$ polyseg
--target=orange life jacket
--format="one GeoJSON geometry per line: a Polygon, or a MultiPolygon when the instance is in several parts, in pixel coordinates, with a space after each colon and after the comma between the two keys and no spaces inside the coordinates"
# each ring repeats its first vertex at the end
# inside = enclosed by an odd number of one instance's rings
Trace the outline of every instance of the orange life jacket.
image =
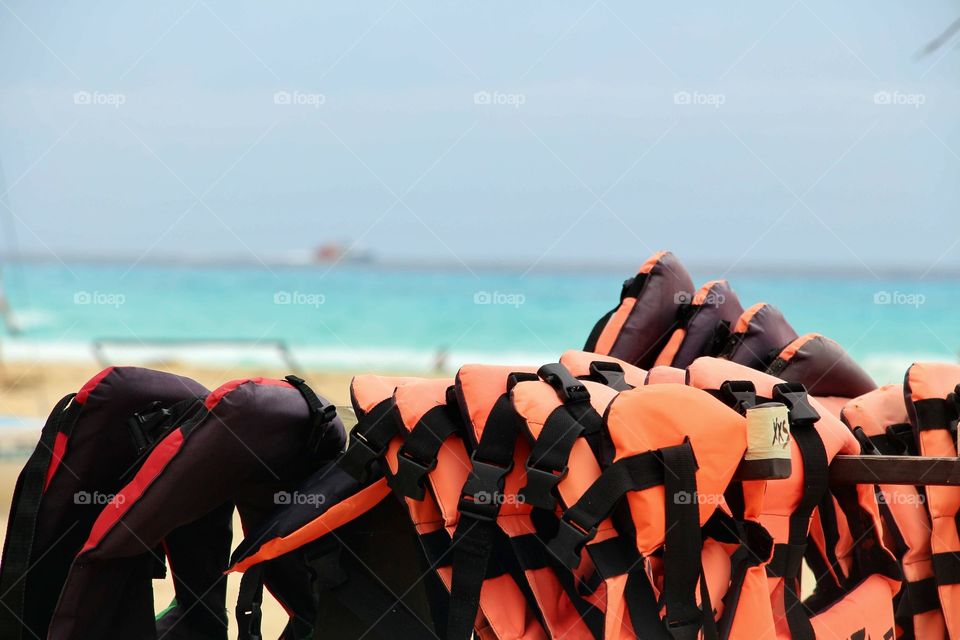
{"type": "MultiPolygon", "coordinates": [[[[913,485],[877,485],[880,512],[885,526],[884,536],[887,547],[894,551],[903,572],[904,581],[897,602],[896,619],[899,629],[896,637],[939,640],[947,638],[947,631],[934,577],[931,556],[931,525],[926,503],[926,494],[913,485]]],[[[887,455],[918,454],[905,404],[902,385],[886,385],[847,402],[841,413],[841,419],[859,439],[866,453],[887,455]]]]}
{"type": "MultiPolygon", "coordinates": [[[[960,365],[933,363],[918,363],[911,366],[905,375],[904,390],[907,410],[920,454],[924,456],[956,458],[957,454],[957,427],[960,402],[960,365]]],[[[926,495],[932,528],[931,541],[933,574],[937,587],[948,632],[951,638],[960,638],[960,535],[958,531],[958,514],[960,510],[960,487],[944,486],[927,486],[926,495]]]]}
{"type": "MultiPolygon", "coordinates": [[[[731,404],[754,403],[767,399],[783,402],[790,410],[792,472],[789,478],[765,481],[766,497],[758,520],[772,535],[775,543],[774,556],[767,569],[776,625],[776,635],[780,638],[849,637],[863,630],[870,637],[883,637],[894,629],[892,599],[899,589],[899,574],[892,556],[883,546],[878,509],[872,487],[863,485],[831,490],[827,482],[827,466],[836,454],[859,454],[860,446],[853,434],[800,386],[786,383],[770,375],[721,359],[701,358],[688,367],[688,384],[713,392],[731,404]],[[821,603],[815,611],[800,601],[800,570],[805,554],[812,558],[823,555],[823,550],[808,554],[807,540],[812,520],[819,510],[831,510],[837,500],[855,542],[850,549],[851,580],[838,587],[840,597],[829,604],[821,603]],[[868,602],[872,615],[866,620],[851,613],[868,602]],[[743,381],[749,385],[736,385],[733,381],[743,381]]],[[[823,581],[829,577],[822,574],[816,577],[823,581]]]]}

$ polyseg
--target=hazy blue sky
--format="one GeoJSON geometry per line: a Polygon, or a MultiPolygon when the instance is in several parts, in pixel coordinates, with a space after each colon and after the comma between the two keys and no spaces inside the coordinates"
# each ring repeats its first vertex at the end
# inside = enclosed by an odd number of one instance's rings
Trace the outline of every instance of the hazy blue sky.
{"type": "Polygon", "coordinates": [[[920,60],[916,53],[960,15],[960,1],[687,3],[419,2],[412,0],[354,3],[271,2],[49,3],[2,0],[0,12],[0,159],[21,249],[34,253],[94,252],[148,257],[203,252],[269,259],[335,239],[392,258],[471,262],[498,259],[522,262],[640,261],[655,248],[671,248],[688,262],[759,264],[960,266],[960,51],[951,44],[920,60]]]}

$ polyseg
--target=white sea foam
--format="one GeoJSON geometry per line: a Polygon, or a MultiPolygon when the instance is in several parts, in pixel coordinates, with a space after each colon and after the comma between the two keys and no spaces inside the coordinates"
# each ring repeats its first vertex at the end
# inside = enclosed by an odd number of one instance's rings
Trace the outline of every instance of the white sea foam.
{"type": "Polygon", "coordinates": [[[887,352],[870,354],[859,360],[860,364],[879,384],[902,383],[907,370],[914,362],[944,362],[957,363],[957,357],[952,358],[940,353],[917,353],[887,352]]]}
{"type": "MultiPolygon", "coordinates": [[[[287,367],[284,354],[272,344],[252,342],[248,344],[189,343],[162,345],[121,344],[103,346],[100,355],[104,362],[156,366],[173,361],[194,365],[287,367]]],[[[420,373],[436,371],[438,352],[425,349],[304,345],[289,347],[289,355],[293,364],[309,368],[349,371],[390,371],[420,373]]],[[[97,354],[91,343],[72,341],[49,341],[9,338],[0,342],[0,355],[8,361],[25,362],[43,362],[96,363],[97,354]]],[[[444,371],[453,374],[462,364],[475,363],[536,366],[557,360],[561,352],[511,350],[501,351],[460,350],[454,349],[442,357],[444,371]]],[[[862,357],[857,360],[878,383],[901,383],[908,367],[915,362],[954,362],[958,361],[941,353],[877,352],[862,357]]]]}
{"type": "MultiPolygon", "coordinates": [[[[252,342],[248,344],[189,343],[162,345],[142,344],[108,344],[103,346],[98,354],[91,343],[71,341],[48,341],[8,338],[0,343],[0,353],[4,359],[15,362],[74,363],[94,363],[100,360],[113,364],[156,365],[172,361],[196,365],[231,366],[259,366],[282,367],[287,365],[284,353],[272,344],[252,342]]],[[[362,348],[307,346],[290,346],[289,355],[291,362],[302,367],[351,371],[365,370],[378,371],[429,372],[437,369],[438,355],[437,351],[397,348],[362,348]]],[[[558,359],[559,353],[508,351],[492,353],[453,350],[442,357],[444,370],[451,373],[463,364],[480,362],[490,364],[535,366],[558,359]]]]}

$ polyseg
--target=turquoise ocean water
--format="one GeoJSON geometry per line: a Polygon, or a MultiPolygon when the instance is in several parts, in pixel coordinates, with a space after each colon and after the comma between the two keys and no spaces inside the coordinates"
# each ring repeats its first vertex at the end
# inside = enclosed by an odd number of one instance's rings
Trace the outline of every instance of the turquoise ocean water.
{"type": "MultiPolygon", "coordinates": [[[[427,370],[433,367],[438,349],[447,350],[446,367],[453,369],[464,362],[540,363],[554,359],[566,348],[581,347],[595,320],[617,303],[621,281],[630,273],[511,273],[506,271],[397,269],[378,266],[300,267],[219,267],[26,264],[7,268],[6,287],[20,335],[5,333],[0,347],[5,358],[19,360],[89,360],[94,339],[121,339],[128,344],[108,346],[105,352],[112,361],[140,363],[172,358],[223,364],[281,363],[268,341],[284,340],[300,363],[354,371],[364,369],[427,370]],[[216,346],[154,346],[151,339],[223,338],[243,340],[244,344],[216,346]]],[[[900,379],[906,366],[915,359],[955,360],[960,346],[960,288],[953,279],[735,275],[729,278],[745,307],[759,300],[777,305],[799,333],[818,331],[839,341],[882,382],[900,379]]],[[[698,284],[717,274],[693,273],[698,284]]]]}

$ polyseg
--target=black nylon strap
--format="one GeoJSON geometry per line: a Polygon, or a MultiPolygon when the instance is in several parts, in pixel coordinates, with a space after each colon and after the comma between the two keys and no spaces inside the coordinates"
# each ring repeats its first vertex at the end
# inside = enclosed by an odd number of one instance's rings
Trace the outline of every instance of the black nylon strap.
{"type": "Polygon", "coordinates": [[[396,474],[389,478],[390,487],[403,496],[422,501],[425,495],[425,481],[427,474],[436,467],[438,454],[443,443],[447,438],[459,431],[460,425],[449,406],[444,405],[432,408],[423,415],[418,423],[408,434],[398,453],[398,468],[396,474]]]}
{"type": "Polygon", "coordinates": [[[585,551],[589,554],[599,578],[603,580],[626,574],[639,567],[642,571],[642,558],[635,545],[627,536],[620,535],[587,545],[585,551]]]}
{"type": "Polygon", "coordinates": [[[960,583],[960,552],[945,552],[941,553],[936,553],[931,556],[936,583],[939,585],[951,585],[960,583]]]}
{"type": "Polygon", "coordinates": [[[907,603],[909,612],[911,616],[937,610],[941,607],[935,578],[928,578],[923,580],[911,582],[903,581],[903,594],[901,602],[907,603]]]}
{"type": "Polygon", "coordinates": [[[724,608],[723,615],[719,623],[718,634],[720,640],[727,640],[731,632],[748,570],[759,565],[769,558],[773,544],[772,537],[766,529],[758,523],[749,520],[735,522],[737,536],[740,540],[740,544],[731,557],[731,573],[730,586],[723,598],[724,608]]]}
{"type": "MultiPolygon", "coordinates": [[[[632,491],[638,491],[662,484],[664,480],[664,464],[661,454],[665,449],[658,452],[647,452],[619,460],[603,471],[601,475],[580,498],[577,502],[566,510],[561,520],[557,535],[549,544],[549,548],[562,563],[572,569],[579,565],[581,548],[595,536],[597,525],[610,515],[623,496],[632,491]]],[[[689,443],[670,448],[686,448],[693,454],[689,443]]]]}
{"type": "MultiPolygon", "coordinates": [[[[42,430],[39,442],[18,478],[11,506],[0,571],[0,637],[20,640],[25,630],[23,625],[27,574],[34,561],[32,556],[37,521],[49,467],[52,463],[54,443],[64,421],[68,417],[66,409],[76,394],[69,394],[60,400],[51,412],[42,430]]],[[[74,404],[69,411],[75,416],[79,411],[79,406],[74,404]]]]}
{"type": "Polygon", "coordinates": [[[308,444],[312,451],[318,451],[324,435],[323,431],[325,426],[335,419],[337,414],[335,406],[319,397],[306,383],[302,378],[294,375],[288,375],[284,378],[302,395],[308,406],[312,422],[312,428],[308,444]]]}
{"type": "Polygon", "coordinates": [[[453,640],[468,640],[472,637],[474,625],[479,608],[481,587],[486,575],[496,532],[498,527],[495,521],[466,518],[462,515],[453,539],[453,569],[448,626],[448,639],[453,640]]]}
{"type": "Polygon", "coordinates": [[[241,581],[235,614],[238,626],[238,640],[262,640],[261,628],[262,616],[263,578],[264,565],[260,563],[250,568],[244,573],[241,581]]]}
{"type": "Polygon", "coordinates": [[[659,613],[660,608],[655,594],[647,576],[643,571],[633,571],[628,577],[625,587],[624,596],[633,629],[636,636],[645,640],[672,640],[673,636],[668,632],[661,619],[659,613]]]}
{"type": "Polygon", "coordinates": [[[603,428],[602,418],[588,402],[563,404],[552,411],[545,422],[542,431],[533,446],[527,461],[527,485],[520,491],[525,501],[536,507],[551,510],[556,507],[555,486],[566,476],[570,454],[577,439],[582,435],[596,440],[603,428]]]}
{"type": "Polygon", "coordinates": [[[913,403],[916,411],[918,431],[946,429],[956,432],[960,410],[958,406],[957,395],[953,393],[946,398],[934,398],[919,400],[913,403]]]}
{"type": "Polygon", "coordinates": [[[576,587],[576,581],[572,573],[565,567],[560,566],[556,560],[547,550],[542,540],[535,533],[510,537],[510,543],[513,552],[523,570],[527,571],[544,569],[548,568],[552,570],[564,592],[593,637],[598,640],[603,637],[603,613],[590,603],[583,599],[576,587]]]}
{"type": "Polygon", "coordinates": [[[814,426],[820,416],[808,403],[806,392],[802,385],[790,384],[779,384],[774,387],[773,400],[788,406],[791,434],[801,453],[804,484],[801,500],[789,519],[788,543],[776,545],[773,559],[768,567],[768,575],[778,575],[770,570],[771,565],[779,568],[784,582],[784,609],[791,635],[796,640],[814,640],[815,635],[807,612],[800,598],[799,576],[811,517],[815,508],[821,501],[828,490],[828,463],[825,448],[814,426]]]}
{"type": "Polygon", "coordinates": [[[496,520],[500,507],[505,478],[512,468],[514,451],[519,431],[519,418],[513,410],[508,393],[504,393],[497,400],[491,410],[472,458],[472,469],[463,487],[458,505],[459,521],[453,537],[453,570],[448,637],[452,640],[470,640],[479,607],[480,593],[486,574],[496,536],[499,530],[496,520]]]}
{"type": "Polygon", "coordinates": [[[702,572],[701,557],[702,544],[695,473],[697,466],[690,445],[683,449],[673,447],[662,450],[663,465],[667,471],[664,475],[666,528],[664,550],[664,566],[669,567],[664,576],[663,600],[666,607],[665,621],[669,632],[675,640],[696,640],[704,622],[704,615],[696,601],[696,586],[702,572]]]}
{"type": "Polygon", "coordinates": [[[377,404],[361,418],[351,433],[348,447],[338,460],[338,465],[354,478],[361,481],[367,478],[373,465],[383,457],[392,439],[402,427],[398,423],[398,418],[395,411],[396,405],[391,397],[377,404]]]}

